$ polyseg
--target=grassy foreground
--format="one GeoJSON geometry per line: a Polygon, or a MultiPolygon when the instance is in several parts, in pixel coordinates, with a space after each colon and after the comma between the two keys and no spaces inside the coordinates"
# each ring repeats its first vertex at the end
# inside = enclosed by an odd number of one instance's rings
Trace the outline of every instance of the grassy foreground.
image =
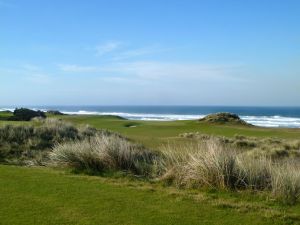
{"type": "MultiPolygon", "coordinates": [[[[284,205],[262,191],[254,193],[248,190],[235,192],[206,189],[189,189],[181,190],[171,186],[166,187],[160,182],[147,181],[147,179],[140,180],[132,177],[123,176],[121,172],[107,174],[100,177],[96,176],[76,175],[65,170],[56,170],[44,167],[23,167],[0,165],[0,224],[136,224],[300,224],[300,204],[292,206],[284,205]]],[[[188,143],[193,140],[179,135],[183,133],[194,132],[216,136],[234,137],[236,134],[258,138],[278,138],[292,140],[300,140],[300,129],[277,129],[232,125],[220,125],[194,121],[155,122],[151,121],[131,121],[112,116],[54,116],[77,125],[84,125],[88,124],[93,127],[107,129],[121,134],[134,141],[155,149],[166,143],[188,143]]],[[[24,122],[6,121],[10,113],[0,114],[0,126],[9,124],[16,125],[33,125],[39,127],[39,122],[24,122]]],[[[36,144],[31,139],[30,144],[36,144]]]]}
{"type": "Polygon", "coordinates": [[[1,165],[0,170],[0,224],[123,224],[151,224],[155,225],[164,224],[185,224],[189,225],[196,224],[291,224],[300,222],[299,206],[286,208],[275,204],[266,204],[261,201],[252,199],[250,194],[248,197],[223,195],[212,192],[196,192],[192,193],[182,192],[169,188],[162,188],[158,185],[129,180],[125,178],[118,179],[82,176],[46,168],[30,168],[1,165]]]}

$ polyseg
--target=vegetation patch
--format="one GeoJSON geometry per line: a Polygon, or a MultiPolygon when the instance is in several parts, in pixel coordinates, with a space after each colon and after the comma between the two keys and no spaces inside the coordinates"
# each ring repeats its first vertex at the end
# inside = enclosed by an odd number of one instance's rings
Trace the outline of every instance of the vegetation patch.
{"type": "Polygon", "coordinates": [[[162,167],[161,171],[163,171],[161,179],[168,184],[172,184],[178,187],[193,188],[215,188],[219,190],[241,190],[264,191],[270,191],[274,197],[287,204],[295,204],[300,197],[300,163],[296,160],[287,160],[275,161],[270,158],[262,156],[258,158],[250,156],[241,152],[230,149],[216,141],[210,140],[204,143],[200,142],[182,146],[174,145],[176,146],[167,145],[163,150],[162,167]]]}
{"type": "MultiPolygon", "coordinates": [[[[76,127],[69,123],[52,118],[48,118],[34,123],[18,126],[7,125],[0,128],[0,158],[6,163],[36,164],[49,166],[68,167],[74,170],[94,174],[101,174],[108,172],[118,172],[140,177],[156,182],[162,182],[166,185],[189,189],[201,189],[206,188],[218,190],[224,190],[232,192],[248,190],[257,193],[265,192],[287,204],[295,204],[300,198],[300,171],[299,160],[286,157],[271,157],[267,154],[249,154],[255,152],[254,148],[263,149],[265,145],[284,146],[287,151],[296,151],[299,146],[298,142],[288,143],[278,139],[261,139],[262,144],[258,140],[238,135],[232,138],[214,137],[197,133],[185,133],[180,136],[185,137],[184,142],[177,142],[173,144],[164,145],[159,152],[151,150],[140,145],[131,142],[117,133],[113,133],[106,130],[99,130],[89,127],[76,127]]],[[[126,129],[123,121],[116,121],[110,118],[109,124],[114,123],[121,126],[129,132],[139,132],[146,126],[140,126],[135,129],[126,129]]],[[[173,121],[171,128],[177,132],[181,129],[173,121]]],[[[163,132],[168,122],[160,123],[163,132]]],[[[77,120],[87,118],[78,116],[77,120]]],[[[105,120],[101,118],[100,123],[105,120]]]]}
{"type": "Polygon", "coordinates": [[[78,140],[82,140],[94,136],[98,132],[103,132],[110,133],[104,130],[98,131],[88,126],[78,128],[68,123],[55,119],[48,119],[41,121],[39,126],[25,125],[16,126],[8,125],[0,127],[0,161],[22,163],[44,162],[48,157],[48,153],[56,143],[63,143],[78,140]]]}
{"type": "Polygon", "coordinates": [[[5,121],[5,120],[9,120],[9,117],[10,119],[12,115],[13,115],[11,111],[6,111],[8,110],[4,111],[0,111],[0,120],[5,121]]]}
{"type": "Polygon", "coordinates": [[[48,113],[46,114],[58,116],[67,115],[57,110],[50,110],[46,112],[48,113]]]}
{"type": "Polygon", "coordinates": [[[199,121],[204,122],[210,123],[225,124],[245,125],[250,125],[245,121],[241,119],[240,118],[238,115],[230,113],[217,113],[215,114],[211,114],[199,120],[199,121]]]}
{"type": "Polygon", "coordinates": [[[38,117],[39,118],[46,118],[46,114],[40,110],[36,111],[30,109],[22,108],[18,108],[14,110],[13,115],[13,116],[9,118],[9,120],[20,121],[29,121],[34,118],[38,117]]]}
{"type": "Polygon", "coordinates": [[[174,185],[180,188],[197,189],[205,188],[234,191],[241,190],[249,190],[257,192],[265,191],[270,193],[276,198],[287,204],[295,204],[298,200],[300,196],[300,166],[299,161],[285,160],[273,160],[267,156],[254,157],[242,151],[231,149],[216,139],[208,138],[204,143],[203,141],[186,145],[167,145],[161,149],[161,152],[155,152],[144,148],[144,147],[133,144],[122,138],[114,135],[108,136],[104,134],[93,137],[89,140],[76,141],[72,143],[64,143],[55,146],[50,154],[50,158],[53,164],[59,166],[66,165],[73,168],[94,173],[112,170],[115,171],[126,171],[149,178],[162,181],[168,185],[174,185]]]}
{"type": "Polygon", "coordinates": [[[236,135],[232,138],[221,136],[215,136],[202,134],[198,132],[189,132],[187,133],[183,133],[179,135],[181,137],[198,141],[203,142],[203,141],[212,140],[212,139],[230,148],[238,149],[256,157],[263,156],[261,155],[270,157],[274,159],[283,158],[300,158],[300,140],[290,140],[278,138],[266,138],[248,137],[240,135],[236,135]]]}
{"type": "Polygon", "coordinates": [[[85,171],[91,173],[97,173],[112,170],[116,171],[118,170],[131,172],[136,175],[141,175],[151,177],[155,168],[155,164],[159,157],[159,153],[147,149],[140,145],[134,144],[119,136],[115,135],[108,135],[103,133],[89,139],[74,141],[76,142],[57,144],[50,153],[50,158],[53,164],[60,165],[66,165],[74,168],[78,170],[85,171]]]}

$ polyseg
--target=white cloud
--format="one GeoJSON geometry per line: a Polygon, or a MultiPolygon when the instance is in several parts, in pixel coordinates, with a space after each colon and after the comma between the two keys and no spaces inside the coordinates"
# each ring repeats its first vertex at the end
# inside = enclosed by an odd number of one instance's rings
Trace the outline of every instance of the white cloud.
{"type": "Polygon", "coordinates": [[[42,69],[38,66],[33,64],[25,64],[21,66],[21,68],[27,71],[39,71],[42,69]]]}
{"type": "Polygon", "coordinates": [[[242,68],[242,65],[211,64],[191,63],[181,63],[167,62],[145,61],[135,61],[137,62],[125,63],[119,63],[113,64],[108,67],[106,67],[106,71],[110,71],[117,72],[121,74],[130,75],[146,79],[160,79],[164,78],[173,79],[184,79],[182,80],[191,79],[208,79],[231,78],[235,78],[236,73],[242,68]]]}
{"type": "Polygon", "coordinates": [[[73,64],[60,64],[58,65],[60,70],[64,72],[71,72],[75,73],[88,72],[97,72],[99,69],[97,67],[91,66],[84,66],[73,64]]]}
{"type": "Polygon", "coordinates": [[[169,49],[160,48],[156,46],[150,46],[148,47],[141,48],[129,50],[117,53],[118,54],[114,54],[113,59],[114,60],[121,60],[138,57],[140,56],[149,55],[157,53],[165,52],[171,50],[169,49]]]}
{"type": "Polygon", "coordinates": [[[110,41],[106,43],[101,45],[96,46],[95,51],[96,49],[96,55],[99,56],[106,55],[104,54],[110,53],[114,51],[120,47],[121,46],[121,42],[114,41],[110,41]]]}
{"type": "Polygon", "coordinates": [[[102,56],[107,55],[105,56],[109,59],[116,61],[128,59],[133,58],[137,58],[141,56],[150,55],[151,55],[168,51],[173,50],[170,48],[163,48],[157,45],[154,45],[137,48],[130,48],[130,46],[126,45],[122,42],[118,41],[108,41],[108,42],[98,45],[92,49],[96,51],[96,56],[102,56]]]}
{"type": "Polygon", "coordinates": [[[38,85],[48,84],[52,83],[54,75],[50,74],[49,74],[43,70],[43,68],[37,65],[28,63],[24,63],[26,64],[20,64],[10,68],[6,68],[2,67],[0,69],[0,75],[6,76],[10,78],[11,79],[16,80],[14,79],[21,80],[19,84],[23,84],[23,82],[29,83],[40,84],[38,85]]]}
{"type": "Polygon", "coordinates": [[[97,74],[101,75],[101,79],[116,79],[116,77],[129,80],[150,80],[179,81],[189,82],[191,81],[218,81],[226,79],[226,83],[228,80],[241,81],[245,78],[240,77],[243,65],[238,64],[234,65],[228,64],[212,64],[190,63],[161,62],[153,61],[136,61],[134,62],[123,63],[115,62],[100,66],[84,66],[72,64],[73,65],[59,65],[59,69],[64,72],[80,73],[84,72],[88,76],[89,73],[97,74]]]}
{"type": "Polygon", "coordinates": [[[32,74],[28,75],[24,78],[27,78],[25,79],[33,83],[40,84],[47,84],[51,82],[51,77],[50,79],[49,75],[45,74],[36,73],[38,74],[32,74]]]}

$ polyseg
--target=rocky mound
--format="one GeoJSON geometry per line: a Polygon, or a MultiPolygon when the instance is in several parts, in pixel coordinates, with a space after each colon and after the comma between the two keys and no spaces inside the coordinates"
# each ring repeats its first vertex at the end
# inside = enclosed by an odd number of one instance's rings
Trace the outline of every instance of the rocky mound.
{"type": "Polygon", "coordinates": [[[214,114],[211,114],[199,120],[199,121],[204,122],[212,123],[227,124],[231,124],[246,125],[250,125],[245,121],[241,119],[238,115],[230,113],[218,113],[214,114]]]}

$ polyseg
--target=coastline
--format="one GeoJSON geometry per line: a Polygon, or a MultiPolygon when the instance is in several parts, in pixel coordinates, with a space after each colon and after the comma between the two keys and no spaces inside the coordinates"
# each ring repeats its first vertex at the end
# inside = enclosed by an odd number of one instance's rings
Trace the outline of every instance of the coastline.
{"type": "MultiPolygon", "coordinates": [[[[58,110],[65,114],[72,115],[108,115],[119,116],[131,120],[154,121],[166,121],[189,120],[195,120],[200,119],[212,113],[218,112],[230,112],[235,113],[240,116],[240,118],[253,125],[262,127],[279,128],[300,128],[300,111],[296,106],[297,112],[294,108],[284,107],[277,108],[284,112],[280,114],[280,112],[276,107],[272,114],[273,107],[264,107],[262,111],[260,107],[203,107],[171,106],[128,106],[89,106],[91,107],[83,106],[46,106],[40,107],[36,106],[28,108],[36,110],[48,111],[49,110],[58,110]],[[204,113],[196,113],[200,111],[204,113]]],[[[0,107],[0,111],[13,111],[15,107],[0,107]]]]}

